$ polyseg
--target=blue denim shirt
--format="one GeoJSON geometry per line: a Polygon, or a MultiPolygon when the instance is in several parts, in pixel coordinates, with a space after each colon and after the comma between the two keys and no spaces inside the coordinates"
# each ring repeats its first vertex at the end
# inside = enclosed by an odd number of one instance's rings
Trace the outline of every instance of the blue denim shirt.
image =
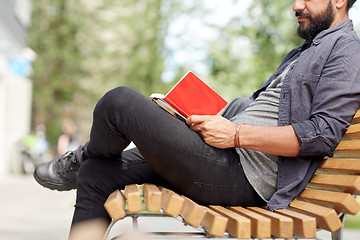
{"type": "Polygon", "coordinates": [[[282,88],[279,106],[278,126],[292,125],[300,145],[300,151],[297,157],[279,157],[277,190],[268,203],[268,208],[272,210],[280,208],[286,208],[291,201],[301,193],[315,172],[324,156],[333,156],[333,152],[348,127],[353,116],[359,106],[360,100],[360,40],[353,29],[352,20],[346,20],[341,23],[318,34],[313,41],[307,41],[302,45],[289,52],[285,57],[275,73],[266,81],[262,87],[252,95],[251,99],[255,99],[261,91],[265,90],[269,83],[283,71],[289,63],[296,59],[296,63],[292,66],[285,78],[282,88]]]}

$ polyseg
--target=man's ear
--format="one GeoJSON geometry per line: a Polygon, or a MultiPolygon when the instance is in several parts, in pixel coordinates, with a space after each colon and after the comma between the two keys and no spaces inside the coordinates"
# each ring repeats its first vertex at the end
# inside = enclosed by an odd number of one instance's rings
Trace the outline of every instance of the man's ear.
{"type": "Polygon", "coordinates": [[[336,8],[339,9],[343,8],[344,6],[346,8],[348,0],[335,0],[336,3],[335,4],[336,8]]]}

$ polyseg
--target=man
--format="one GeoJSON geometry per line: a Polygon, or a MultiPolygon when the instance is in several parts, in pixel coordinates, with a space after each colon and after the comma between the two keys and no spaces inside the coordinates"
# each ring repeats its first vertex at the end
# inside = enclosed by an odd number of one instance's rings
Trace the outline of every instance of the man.
{"type": "Polygon", "coordinates": [[[129,88],[121,87],[108,92],[98,103],[94,110],[94,117],[89,142],[78,149],[50,162],[39,166],[34,173],[35,179],[42,185],[51,189],[66,190],[77,188],[77,200],[72,224],[95,218],[103,218],[110,220],[103,206],[108,195],[116,189],[120,189],[129,184],[146,182],[170,187],[202,204],[210,204],[256,206],[267,204],[270,210],[287,207],[291,200],[302,191],[316,170],[324,156],[332,156],[335,148],[348,126],[360,103],[360,41],[353,29],[352,22],[348,18],[348,11],[356,0],[295,0],[293,6],[299,23],[298,34],[306,40],[303,45],[294,49],[287,54],[275,73],[249,99],[239,98],[229,104],[222,116],[190,116],[185,124],[164,111],[154,104],[146,97],[129,88]],[[132,140],[138,148],[123,151],[132,140]]]}

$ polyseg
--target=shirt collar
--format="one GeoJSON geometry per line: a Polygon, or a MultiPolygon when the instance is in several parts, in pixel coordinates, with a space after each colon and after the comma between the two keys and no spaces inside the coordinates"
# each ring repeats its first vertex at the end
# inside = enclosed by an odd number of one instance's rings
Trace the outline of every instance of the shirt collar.
{"type": "MultiPolygon", "coordinates": [[[[348,19],[347,19],[336,25],[335,26],[325,30],[322,31],[311,41],[316,45],[320,44],[323,38],[328,35],[335,32],[340,30],[342,29],[353,30],[353,25],[352,20],[348,19]]],[[[306,40],[305,44],[307,42],[306,40]]]]}

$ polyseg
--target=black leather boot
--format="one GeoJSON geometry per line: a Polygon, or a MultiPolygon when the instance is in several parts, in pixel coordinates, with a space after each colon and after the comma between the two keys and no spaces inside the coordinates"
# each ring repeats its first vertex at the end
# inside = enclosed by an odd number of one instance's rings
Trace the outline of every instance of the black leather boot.
{"type": "Polygon", "coordinates": [[[83,156],[83,152],[87,145],[87,144],[79,146],[75,151],[69,151],[63,155],[46,163],[43,163],[36,167],[33,174],[36,181],[41,185],[52,190],[65,191],[69,190],[76,189],[77,183],[78,171],[80,167],[84,160],[83,156]]]}

